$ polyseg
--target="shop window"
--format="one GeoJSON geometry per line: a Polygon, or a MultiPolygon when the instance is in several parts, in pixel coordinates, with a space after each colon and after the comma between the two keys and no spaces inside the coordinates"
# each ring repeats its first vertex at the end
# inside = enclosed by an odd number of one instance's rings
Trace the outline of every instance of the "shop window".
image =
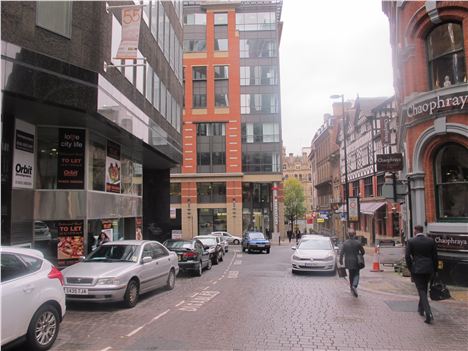
{"type": "Polygon", "coordinates": [[[440,221],[448,220],[461,220],[468,223],[468,149],[462,145],[454,144],[448,144],[440,149],[435,158],[434,166],[435,168],[435,186],[437,206],[437,216],[440,221]]]}
{"type": "Polygon", "coordinates": [[[105,182],[106,160],[106,139],[103,137],[93,133],[91,133],[90,138],[89,151],[89,155],[88,159],[89,161],[88,182],[90,189],[98,191],[105,191],[105,182]]]}
{"type": "Polygon", "coordinates": [[[436,89],[466,82],[467,80],[466,73],[463,32],[462,25],[457,23],[445,23],[436,27],[431,31],[426,40],[428,55],[431,88],[436,89]]]}
{"type": "Polygon", "coordinates": [[[177,203],[181,203],[181,183],[171,183],[170,186],[170,202],[173,204],[177,203]]]}
{"type": "Polygon", "coordinates": [[[197,183],[197,199],[198,203],[221,203],[226,202],[226,183],[211,183],[205,182],[207,183],[197,183]]]}
{"type": "Polygon", "coordinates": [[[58,141],[58,128],[37,128],[38,150],[38,155],[37,166],[38,170],[36,178],[36,187],[39,189],[56,189],[57,187],[58,141]]]}
{"type": "Polygon", "coordinates": [[[50,31],[68,38],[71,38],[71,34],[72,28],[71,24],[72,18],[72,10],[73,2],[65,1],[38,1],[36,4],[36,25],[50,31]]]}
{"type": "Polygon", "coordinates": [[[198,210],[198,220],[199,226],[198,231],[199,235],[205,235],[209,234],[214,231],[227,231],[227,214],[225,208],[219,208],[207,209],[203,208],[198,210]]]}

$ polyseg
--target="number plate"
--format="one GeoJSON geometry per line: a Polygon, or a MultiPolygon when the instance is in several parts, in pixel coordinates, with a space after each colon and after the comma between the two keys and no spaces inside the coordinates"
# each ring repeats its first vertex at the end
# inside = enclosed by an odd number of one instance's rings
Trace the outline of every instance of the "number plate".
{"type": "Polygon", "coordinates": [[[312,262],[305,262],[305,266],[308,267],[313,267],[314,265],[314,263],[312,262]]]}
{"type": "Polygon", "coordinates": [[[258,247],[265,247],[265,245],[260,244],[258,245],[256,246],[258,247]]]}
{"type": "Polygon", "coordinates": [[[65,294],[74,295],[88,295],[88,289],[80,288],[69,288],[65,287],[64,290],[65,294]]]}
{"type": "Polygon", "coordinates": [[[176,256],[178,257],[178,261],[182,260],[181,259],[181,256],[180,255],[176,256]]]}

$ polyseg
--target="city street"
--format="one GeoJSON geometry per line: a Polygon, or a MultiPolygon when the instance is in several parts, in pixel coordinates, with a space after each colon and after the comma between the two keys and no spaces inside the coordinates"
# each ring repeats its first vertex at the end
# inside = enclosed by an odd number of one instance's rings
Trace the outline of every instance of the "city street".
{"type": "MultiPolygon", "coordinates": [[[[118,305],[69,305],[59,336],[52,350],[198,350],[206,349],[219,350],[318,350],[465,350],[468,342],[467,304],[462,302],[431,302],[435,318],[434,325],[426,325],[416,311],[417,301],[415,296],[377,291],[366,288],[366,281],[375,278],[363,273],[358,299],[351,295],[346,281],[335,276],[320,274],[308,274],[292,275],[289,260],[292,251],[290,245],[272,246],[271,254],[253,254],[241,253],[239,247],[234,246],[219,265],[203,273],[202,277],[179,276],[174,291],[158,291],[142,297],[138,305],[132,309],[125,309],[118,305]]],[[[370,264],[364,269],[369,270],[370,264]]]]}

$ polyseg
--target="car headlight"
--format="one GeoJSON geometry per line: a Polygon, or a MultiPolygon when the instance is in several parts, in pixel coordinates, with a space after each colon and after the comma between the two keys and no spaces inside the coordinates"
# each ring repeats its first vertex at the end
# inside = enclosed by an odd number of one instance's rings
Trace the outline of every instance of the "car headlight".
{"type": "Polygon", "coordinates": [[[329,261],[333,261],[335,258],[335,256],[331,255],[324,258],[326,259],[324,260],[329,261]]]}
{"type": "Polygon", "coordinates": [[[98,278],[96,285],[118,285],[120,282],[118,278],[100,278],[99,280],[98,278]]]}
{"type": "Polygon", "coordinates": [[[293,255],[292,258],[294,260],[300,260],[301,258],[299,256],[293,255]]]}

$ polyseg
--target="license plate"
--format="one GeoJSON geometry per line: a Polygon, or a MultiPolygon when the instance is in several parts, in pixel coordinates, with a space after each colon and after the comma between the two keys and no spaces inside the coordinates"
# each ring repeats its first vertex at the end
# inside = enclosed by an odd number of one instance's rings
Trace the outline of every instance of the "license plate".
{"type": "Polygon", "coordinates": [[[305,262],[305,266],[308,267],[313,267],[315,264],[312,262],[305,262]]]}
{"type": "Polygon", "coordinates": [[[88,295],[88,289],[80,288],[69,288],[65,287],[64,290],[65,294],[74,295],[88,295]]]}
{"type": "Polygon", "coordinates": [[[181,256],[179,254],[178,256],[178,261],[182,260],[181,259],[181,256]]]}
{"type": "Polygon", "coordinates": [[[258,245],[256,246],[258,247],[265,247],[265,245],[260,245],[262,244],[258,245]]]}

